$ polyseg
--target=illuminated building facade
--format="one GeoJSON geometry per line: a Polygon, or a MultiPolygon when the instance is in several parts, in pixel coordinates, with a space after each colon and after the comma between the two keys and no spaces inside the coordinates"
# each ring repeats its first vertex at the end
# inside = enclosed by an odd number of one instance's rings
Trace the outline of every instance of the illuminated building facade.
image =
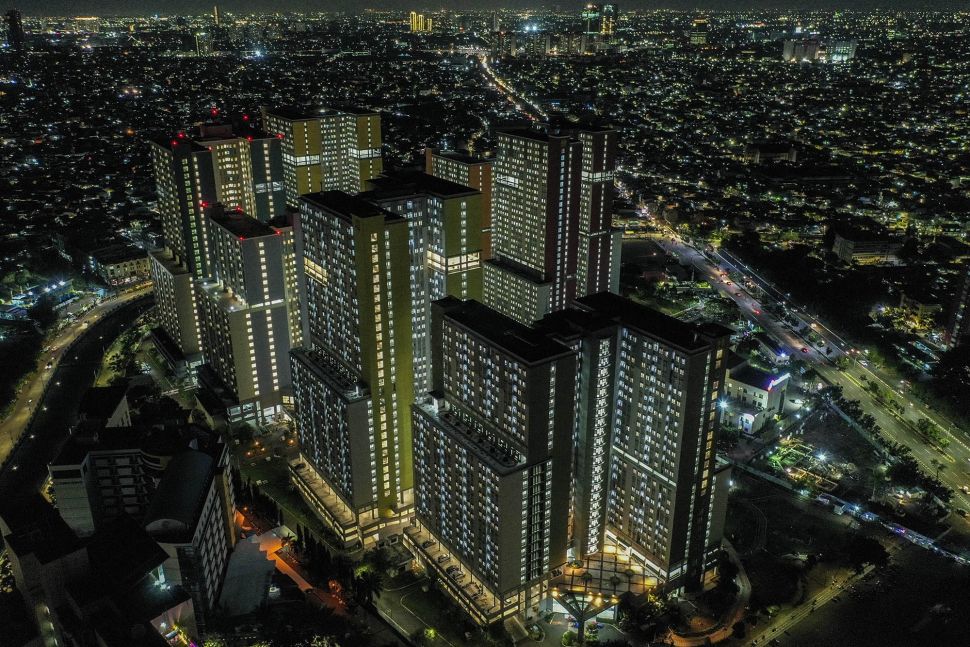
{"type": "Polygon", "coordinates": [[[205,364],[199,373],[200,380],[217,393],[227,386],[234,399],[227,408],[230,421],[263,420],[279,412],[283,404],[289,403],[292,394],[288,353],[301,339],[299,320],[294,312],[298,297],[292,229],[286,221],[275,221],[274,225],[262,223],[239,212],[213,209],[208,220],[212,275],[198,284],[201,343],[205,364]]]}
{"type": "Polygon", "coordinates": [[[620,253],[622,231],[612,228],[612,210],[615,193],[614,177],[616,162],[617,132],[612,129],[598,129],[586,128],[577,132],[582,152],[580,176],[578,249],[576,272],[576,297],[607,291],[619,292],[620,253]]]}
{"type": "Polygon", "coordinates": [[[706,17],[697,17],[692,22],[689,37],[690,45],[700,47],[708,44],[710,28],[710,20],[706,17]]]}
{"type": "Polygon", "coordinates": [[[476,189],[482,194],[482,237],[481,241],[483,261],[491,258],[492,242],[492,207],[493,161],[456,152],[430,148],[425,150],[425,172],[434,176],[476,189]]]}
{"type": "Polygon", "coordinates": [[[431,351],[430,326],[431,302],[446,296],[480,299],[482,292],[481,244],[482,218],[482,194],[475,189],[419,172],[395,172],[371,179],[372,190],[359,194],[361,198],[406,219],[408,223],[410,263],[413,368],[415,394],[429,390],[431,351]]]}
{"type": "Polygon", "coordinates": [[[312,507],[328,509],[321,517],[326,521],[350,518],[363,544],[373,541],[381,529],[395,523],[412,506],[411,427],[408,408],[413,398],[409,236],[407,220],[364,200],[337,190],[303,196],[297,234],[303,301],[304,344],[308,352],[293,354],[297,416],[303,464],[312,469],[291,470],[295,484],[312,507]],[[367,440],[366,458],[339,465],[322,448],[338,446],[348,429],[356,429],[355,438],[367,440]]]}
{"type": "Polygon", "coordinates": [[[188,268],[177,261],[172,251],[168,249],[149,252],[150,272],[154,289],[156,305],[155,311],[159,324],[158,331],[152,333],[156,340],[156,346],[160,348],[169,363],[174,365],[198,363],[201,351],[197,302],[194,277],[188,268]]]}
{"type": "Polygon", "coordinates": [[[613,176],[615,168],[616,132],[610,129],[582,128],[570,130],[551,123],[545,132],[526,129],[498,131],[498,150],[494,168],[493,237],[492,257],[484,266],[484,303],[522,323],[530,324],[549,313],[564,309],[575,297],[618,288],[618,235],[612,229],[613,176]]]}
{"type": "Polygon", "coordinates": [[[412,407],[415,457],[415,514],[412,524],[405,528],[405,542],[429,570],[439,571],[441,586],[481,625],[538,608],[547,593],[548,574],[566,561],[573,395],[576,359],[567,347],[477,302],[447,298],[434,303],[432,346],[434,351],[432,391],[412,407]]]}
{"type": "Polygon", "coordinates": [[[588,35],[612,36],[615,32],[617,19],[619,13],[617,4],[587,4],[581,13],[582,25],[583,32],[588,35]]]}
{"type": "Polygon", "coordinates": [[[409,14],[410,24],[410,29],[411,33],[429,33],[433,31],[434,22],[432,18],[428,17],[423,14],[413,11],[409,14]]]}
{"type": "Polygon", "coordinates": [[[713,512],[723,508],[720,502],[727,493],[715,463],[715,438],[718,418],[717,403],[723,389],[730,331],[714,324],[690,325],[611,293],[602,293],[578,299],[575,307],[615,321],[617,330],[614,372],[609,495],[607,509],[606,541],[647,567],[669,589],[698,590],[720,544],[721,520],[713,512]]]}
{"type": "Polygon", "coordinates": [[[694,589],[700,586],[721,544],[728,472],[715,464],[714,439],[729,331],[718,326],[687,324],[608,292],[578,298],[569,308],[550,314],[533,326],[525,326],[476,301],[445,298],[432,305],[432,389],[413,406],[415,490],[413,522],[405,531],[405,542],[429,571],[436,571],[443,588],[481,625],[514,615],[527,619],[545,611],[564,561],[621,564],[632,565],[666,590],[694,589]],[[546,529],[533,528],[525,522],[545,515],[546,529]]]}
{"type": "Polygon", "coordinates": [[[298,208],[300,196],[327,190],[338,190],[353,194],[363,190],[368,180],[382,172],[381,148],[382,144],[380,113],[352,108],[306,110],[291,108],[263,108],[262,110],[264,128],[281,140],[284,184],[287,205],[298,208]]]}
{"type": "Polygon", "coordinates": [[[253,128],[245,117],[236,128],[227,123],[207,123],[190,132],[180,132],[170,138],[158,138],[151,142],[152,160],[166,249],[153,255],[151,274],[156,285],[168,284],[155,294],[159,311],[180,314],[164,317],[161,328],[169,338],[158,346],[171,345],[187,358],[198,352],[198,318],[186,316],[186,303],[198,301],[194,281],[209,277],[211,255],[207,234],[208,211],[217,204],[229,209],[239,209],[265,222],[284,209],[281,148],[277,139],[253,128]]]}

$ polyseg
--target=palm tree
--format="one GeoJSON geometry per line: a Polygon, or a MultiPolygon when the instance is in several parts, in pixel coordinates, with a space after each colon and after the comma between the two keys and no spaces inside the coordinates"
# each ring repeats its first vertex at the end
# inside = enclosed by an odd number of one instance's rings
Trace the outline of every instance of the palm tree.
{"type": "Polygon", "coordinates": [[[384,587],[384,575],[371,567],[363,571],[354,581],[354,589],[355,597],[359,603],[368,606],[373,606],[374,599],[380,597],[384,587]]]}

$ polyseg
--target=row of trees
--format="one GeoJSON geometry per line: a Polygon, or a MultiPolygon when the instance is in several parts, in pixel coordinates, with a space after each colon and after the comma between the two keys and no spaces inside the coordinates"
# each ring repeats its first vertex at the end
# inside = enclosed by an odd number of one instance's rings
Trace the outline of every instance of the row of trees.
{"type": "Polygon", "coordinates": [[[822,398],[830,401],[868,433],[875,441],[881,445],[891,459],[887,475],[894,483],[906,487],[919,487],[947,504],[952,498],[953,492],[939,480],[939,474],[944,464],[940,463],[935,475],[927,475],[913,456],[909,448],[894,441],[885,438],[881,433],[881,429],[871,415],[863,412],[861,405],[858,401],[845,399],[841,386],[831,386],[822,391],[822,398]]]}

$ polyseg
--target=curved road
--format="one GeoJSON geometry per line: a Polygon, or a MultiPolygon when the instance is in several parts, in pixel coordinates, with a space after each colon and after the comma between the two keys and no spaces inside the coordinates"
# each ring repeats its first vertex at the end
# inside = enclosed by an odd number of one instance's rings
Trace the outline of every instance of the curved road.
{"type": "Polygon", "coordinates": [[[29,423],[44,394],[45,389],[54,377],[65,349],[87,332],[88,328],[117,308],[149,295],[152,287],[145,287],[105,300],[94,307],[70,325],[57,332],[52,339],[46,340],[48,347],[53,349],[41,353],[38,360],[38,368],[28,376],[26,381],[20,390],[8,415],[0,423],[0,462],[4,462],[12,444],[17,442],[23,430],[29,423]],[[51,369],[43,368],[49,360],[54,364],[51,369]]]}
{"type": "Polygon", "coordinates": [[[9,496],[11,492],[27,489],[36,492],[47,477],[47,465],[53,458],[67,437],[84,393],[92,385],[106,349],[112,341],[154,304],[150,294],[143,293],[118,304],[117,300],[110,304],[111,310],[101,312],[102,318],[83,330],[77,330],[73,336],[76,341],[69,354],[61,359],[56,368],[46,372],[52,383],[45,396],[36,403],[38,409],[19,443],[15,446],[0,470],[0,490],[9,496]]]}

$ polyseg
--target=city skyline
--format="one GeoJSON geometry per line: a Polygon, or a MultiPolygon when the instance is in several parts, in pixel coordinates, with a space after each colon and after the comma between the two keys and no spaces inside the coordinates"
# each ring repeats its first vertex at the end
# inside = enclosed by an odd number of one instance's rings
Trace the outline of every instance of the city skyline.
{"type": "Polygon", "coordinates": [[[970,78],[970,14],[964,12],[759,9],[640,11],[635,4],[584,3],[513,10],[408,6],[355,13],[243,14],[233,5],[206,6],[194,15],[38,18],[8,9],[0,49],[0,428],[0,605],[6,645],[29,647],[456,647],[696,646],[961,644],[970,605],[970,336],[970,134],[965,101],[970,78]]]}
{"type": "MultiPolygon", "coordinates": [[[[748,0],[738,3],[727,0],[706,0],[700,3],[684,0],[634,0],[622,4],[622,11],[668,10],[685,12],[694,11],[797,10],[812,11],[866,11],[879,9],[900,10],[929,10],[946,11],[960,8],[962,3],[950,0],[748,0]]],[[[108,16],[197,15],[212,13],[212,4],[205,4],[199,0],[160,0],[146,9],[145,3],[135,3],[130,0],[109,0],[97,3],[81,1],[54,0],[40,4],[35,0],[20,0],[17,7],[29,17],[85,15],[108,16]]],[[[460,0],[443,5],[427,5],[411,3],[401,0],[380,0],[363,7],[358,3],[341,0],[337,2],[317,3],[306,0],[290,0],[289,4],[276,5],[275,9],[293,13],[341,12],[358,13],[369,9],[402,11],[417,7],[428,11],[453,10],[458,11],[481,10],[484,5],[468,0],[460,0]]],[[[558,6],[560,11],[579,10],[583,2],[575,2],[573,7],[558,3],[540,5],[522,0],[511,2],[500,1],[485,9],[507,9],[512,10],[549,9],[558,6]]],[[[223,13],[262,13],[262,6],[252,1],[240,0],[229,3],[216,3],[223,13]]]]}

